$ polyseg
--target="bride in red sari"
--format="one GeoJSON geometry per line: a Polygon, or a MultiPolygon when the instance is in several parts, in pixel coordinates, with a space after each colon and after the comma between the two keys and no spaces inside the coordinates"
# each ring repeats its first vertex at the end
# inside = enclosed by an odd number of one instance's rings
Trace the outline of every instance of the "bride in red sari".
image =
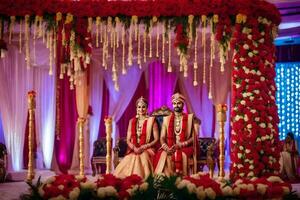
{"type": "Polygon", "coordinates": [[[122,178],[135,174],[143,178],[147,178],[151,174],[153,173],[153,169],[152,160],[154,156],[155,152],[153,147],[157,142],[159,138],[158,133],[158,128],[154,117],[147,116],[147,112],[148,104],[147,100],[142,97],[137,100],[136,105],[137,116],[131,119],[129,123],[127,134],[127,143],[128,147],[127,154],[124,158],[119,164],[116,168],[114,172],[115,176],[122,178]]]}

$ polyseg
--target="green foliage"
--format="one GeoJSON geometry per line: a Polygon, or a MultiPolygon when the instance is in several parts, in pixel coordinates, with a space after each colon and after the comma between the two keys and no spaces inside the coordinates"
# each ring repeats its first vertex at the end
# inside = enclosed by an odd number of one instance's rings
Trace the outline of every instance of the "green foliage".
{"type": "Polygon", "coordinates": [[[20,197],[21,200],[41,200],[43,199],[40,195],[38,191],[38,189],[42,186],[41,177],[40,175],[36,183],[37,184],[34,184],[30,182],[25,182],[29,185],[30,189],[29,187],[30,194],[22,194],[20,197]]]}
{"type": "Polygon", "coordinates": [[[156,198],[157,196],[157,188],[154,188],[154,178],[153,176],[150,176],[146,179],[146,183],[148,183],[148,187],[146,191],[137,190],[134,194],[132,198],[130,199],[135,200],[141,200],[139,199],[148,200],[152,200],[156,198]]]}

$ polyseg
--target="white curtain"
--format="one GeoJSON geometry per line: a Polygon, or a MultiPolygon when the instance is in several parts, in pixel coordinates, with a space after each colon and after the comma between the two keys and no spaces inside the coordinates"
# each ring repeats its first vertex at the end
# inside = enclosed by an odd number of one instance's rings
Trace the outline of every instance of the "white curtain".
{"type": "MultiPolygon", "coordinates": [[[[55,77],[48,75],[49,65],[49,58],[48,60],[49,50],[40,42],[36,44],[36,55],[31,54],[31,66],[30,70],[27,70],[24,53],[24,48],[20,54],[17,45],[18,44],[9,45],[6,57],[0,60],[0,109],[3,127],[4,131],[5,143],[7,147],[9,155],[9,170],[20,171],[23,167],[23,157],[24,139],[26,125],[27,111],[27,92],[30,90],[35,90],[37,94],[36,99],[36,131],[37,153],[36,168],[50,168],[52,156],[54,138],[55,118],[55,94],[54,90],[55,84],[55,77]]],[[[32,43],[30,48],[33,49],[32,43]]]]}
{"type": "Polygon", "coordinates": [[[0,109],[3,123],[5,142],[7,147],[9,159],[8,168],[19,172],[23,167],[23,156],[24,136],[26,123],[27,111],[27,92],[30,88],[28,83],[30,82],[29,75],[27,72],[23,54],[19,54],[17,49],[13,46],[9,46],[8,51],[6,57],[0,60],[0,109]]]}
{"type": "Polygon", "coordinates": [[[55,119],[55,76],[49,76],[47,68],[34,68],[33,71],[34,89],[37,93],[36,100],[36,132],[38,137],[37,139],[38,145],[37,154],[37,168],[44,168],[50,169],[51,165],[52,155],[54,143],[55,119]]]}
{"type": "Polygon", "coordinates": [[[109,113],[113,118],[113,131],[112,135],[113,141],[113,146],[115,143],[116,139],[119,135],[119,131],[117,126],[116,125],[116,124],[119,120],[123,114],[132,98],[136,90],[142,74],[142,70],[138,69],[138,67],[136,66],[132,66],[127,70],[127,74],[125,75],[120,75],[119,78],[119,84],[120,88],[119,91],[116,91],[110,73],[106,73],[105,76],[106,85],[107,85],[110,94],[109,105],[109,113]]]}

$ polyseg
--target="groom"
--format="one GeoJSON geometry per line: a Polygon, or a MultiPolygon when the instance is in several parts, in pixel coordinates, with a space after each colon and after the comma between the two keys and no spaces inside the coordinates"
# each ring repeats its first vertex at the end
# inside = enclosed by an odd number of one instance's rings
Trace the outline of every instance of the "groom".
{"type": "Polygon", "coordinates": [[[177,93],[172,96],[172,103],[174,111],[170,116],[164,117],[162,126],[160,139],[161,147],[154,162],[155,173],[162,173],[168,176],[175,175],[188,175],[188,160],[193,154],[193,136],[195,135],[194,131],[197,130],[193,123],[194,114],[189,114],[183,113],[183,111],[185,100],[184,96],[178,93],[177,93]]]}

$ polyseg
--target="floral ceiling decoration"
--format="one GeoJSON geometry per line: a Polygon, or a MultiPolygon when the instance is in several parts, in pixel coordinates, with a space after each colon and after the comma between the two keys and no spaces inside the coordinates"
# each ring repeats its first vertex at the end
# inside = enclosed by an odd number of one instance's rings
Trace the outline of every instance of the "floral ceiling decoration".
{"type": "Polygon", "coordinates": [[[262,0],[170,0],[148,1],[78,1],[38,0],[22,1],[1,0],[0,7],[0,48],[2,57],[7,49],[6,43],[11,43],[12,39],[18,37],[20,51],[25,49],[26,61],[29,69],[36,56],[30,57],[30,51],[36,52],[35,45],[30,48],[29,41],[38,39],[44,41],[50,52],[49,67],[49,74],[53,74],[52,67],[56,63],[56,71],[61,79],[66,73],[71,83],[71,88],[78,84],[77,80],[90,66],[92,49],[100,49],[103,68],[111,72],[116,90],[119,90],[118,77],[126,72],[131,65],[136,64],[142,68],[150,59],[158,59],[166,65],[168,71],[180,71],[186,78],[189,67],[193,69],[193,82],[196,87],[199,83],[208,84],[209,98],[212,98],[212,68],[219,67],[220,71],[226,70],[224,63],[231,63],[233,80],[232,109],[231,117],[233,129],[231,147],[231,156],[233,163],[231,167],[231,174],[232,178],[261,176],[273,174],[278,174],[279,167],[278,163],[279,153],[277,148],[278,140],[278,118],[274,95],[276,89],[274,79],[274,46],[272,42],[277,34],[277,27],[280,22],[280,14],[274,5],[262,0]],[[228,62],[229,54],[233,56],[233,60],[228,62]],[[215,60],[219,60],[219,66],[213,64],[215,60]]]}

